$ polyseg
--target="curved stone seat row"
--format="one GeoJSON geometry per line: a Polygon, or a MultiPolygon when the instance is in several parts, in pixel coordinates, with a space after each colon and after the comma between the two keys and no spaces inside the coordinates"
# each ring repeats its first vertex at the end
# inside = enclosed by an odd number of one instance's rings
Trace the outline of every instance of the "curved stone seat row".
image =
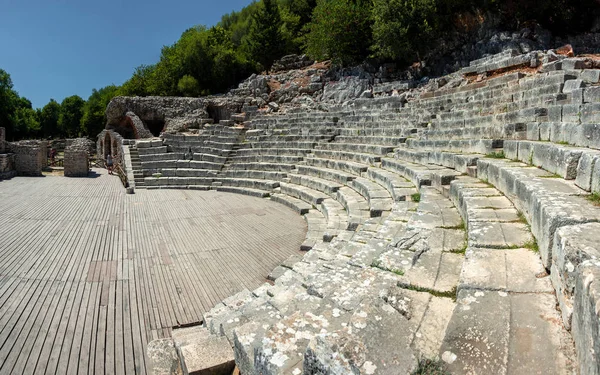
{"type": "MultiPolygon", "coordinates": [[[[518,161],[482,157],[477,160],[477,179],[461,177],[455,178],[451,183],[450,195],[466,221],[469,233],[469,246],[460,281],[458,298],[472,307],[474,303],[498,305],[498,297],[494,294],[488,302],[477,300],[494,291],[513,293],[536,293],[532,298],[519,298],[518,303],[523,306],[518,313],[530,329],[540,325],[524,317],[537,308],[546,319],[557,314],[562,314],[562,324],[535,328],[549,339],[525,363],[540,363],[547,367],[544,373],[564,373],[576,366],[583,373],[598,373],[597,358],[589,346],[596,347],[599,341],[598,314],[593,308],[597,303],[595,277],[600,271],[598,260],[598,235],[600,210],[585,198],[592,186],[597,151],[542,142],[518,141],[505,141],[507,155],[513,155],[521,148],[529,153],[528,162],[538,167],[518,161]],[[511,227],[521,226],[530,222],[531,232],[537,241],[528,240],[525,230],[511,227]],[[567,343],[572,339],[575,343],[580,366],[573,365],[574,350],[567,343]],[[555,292],[561,311],[555,312],[555,296],[547,296],[547,292],[555,292]],[[496,267],[508,269],[506,275],[493,275],[496,267]],[[508,234],[521,242],[517,243],[505,240],[508,234]],[[551,352],[559,354],[549,358],[545,352],[551,352]],[[495,237],[492,232],[502,232],[503,236],[495,237]],[[520,247],[529,247],[525,250],[514,251],[520,247]],[[562,326],[572,331],[569,336],[562,326]],[[519,217],[512,204],[519,208],[519,217]],[[539,251],[532,259],[532,250],[539,251]],[[538,158],[533,161],[533,149],[538,158]],[[574,183],[561,177],[579,181],[574,183]],[[488,244],[479,242],[483,237],[488,244]],[[480,251],[481,246],[489,250],[480,251]]],[[[509,362],[491,363],[484,355],[485,347],[477,349],[465,344],[461,350],[461,340],[472,341],[474,336],[453,335],[454,345],[445,345],[444,353],[452,362],[457,348],[464,355],[480,359],[473,363],[471,369],[481,366],[494,369],[494,373],[511,373],[509,362]]],[[[495,324],[482,328],[479,332],[487,337],[502,330],[495,324]]],[[[471,320],[462,312],[460,320],[470,325],[486,320],[481,316],[471,320]]],[[[510,337],[505,337],[505,353],[519,352],[510,348],[510,337]]],[[[513,307],[503,312],[510,318],[515,312],[513,307]]],[[[484,314],[499,314],[494,306],[484,314]]],[[[525,372],[526,365],[515,368],[525,372]]],[[[430,157],[430,162],[436,162],[437,157],[430,157]]],[[[462,362],[458,367],[466,368],[462,362]]]]}
{"type": "MultiPolygon", "coordinates": [[[[266,285],[252,292],[246,291],[224,301],[204,316],[205,326],[212,336],[224,338],[234,349],[236,363],[243,374],[268,374],[315,373],[330,366],[330,354],[338,352],[338,338],[347,337],[348,350],[359,350],[359,359],[336,354],[341,373],[356,371],[389,374],[410,373],[417,368],[420,355],[436,356],[454,306],[451,296],[457,285],[463,254],[453,252],[463,247],[465,233],[460,228],[460,216],[449,200],[433,189],[423,193],[419,203],[407,201],[396,202],[388,215],[374,218],[365,217],[354,232],[343,230],[330,243],[318,241],[304,257],[286,262],[268,277],[275,280],[274,285],[266,285]],[[376,343],[381,350],[369,350],[376,343]]],[[[280,189],[291,194],[298,194],[304,202],[319,203],[325,208],[335,201],[323,192],[319,197],[315,190],[289,189],[283,182],[280,189]]],[[[322,228],[327,225],[316,209],[304,214],[309,224],[308,240],[314,227],[322,228]]],[[[176,330],[173,335],[175,344],[180,347],[192,346],[176,330]]],[[[325,215],[330,222],[331,212],[327,207],[325,215]]]]}
{"type": "MultiPolygon", "coordinates": [[[[244,292],[222,303],[204,316],[204,329],[234,348],[236,362],[243,374],[411,373],[417,368],[417,356],[441,357],[453,373],[519,374],[535,369],[543,374],[600,373],[596,352],[600,352],[597,282],[600,209],[589,202],[589,192],[598,192],[599,171],[598,152],[584,147],[599,147],[600,131],[597,127],[598,76],[567,62],[561,71],[544,65],[537,75],[510,73],[464,86],[427,92],[408,101],[402,98],[358,99],[324,113],[292,111],[288,114],[258,117],[213,177],[207,172],[209,184],[200,187],[267,197],[289,206],[306,218],[309,228],[303,250],[310,250],[301,258],[289,259],[268,276],[275,284],[244,292]]],[[[193,181],[175,177],[173,187],[193,181]]]]}

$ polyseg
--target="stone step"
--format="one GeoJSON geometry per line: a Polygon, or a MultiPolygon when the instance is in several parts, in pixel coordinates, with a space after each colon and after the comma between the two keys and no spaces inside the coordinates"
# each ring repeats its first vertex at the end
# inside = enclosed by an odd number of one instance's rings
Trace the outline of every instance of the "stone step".
{"type": "Polygon", "coordinates": [[[311,149],[287,148],[279,148],[257,147],[251,148],[244,148],[237,150],[236,155],[241,157],[242,156],[270,155],[289,156],[296,156],[303,157],[306,155],[311,153],[311,149]]]}
{"type": "Polygon", "coordinates": [[[267,191],[256,189],[242,187],[222,186],[216,186],[211,189],[222,192],[226,192],[245,195],[257,197],[262,198],[268,198],[271,194],[267,191]]]}
{"type": "Polygon", "coordinates": [[[174,152],[172,153],[168,153],[146,154],[141,154],[139,158],[139,159],[142,163],[153,162],[153,161],[178,160],[184,159],[184,153],[180,153],[174,152]]]}
{"type": "Polygon", "coordinates": [[[337,151],[357,153],[361,153],[372,154],[381,156],[393,151],[394,147],[392,146],[387,146],[367,144],[340,143],[332,142],[334,143],[319,143],[317,148],[324,150],[337,151]]]}
{"type": "Polygon", "coordinates": [[[504,151],[506,158],[513,160],[518,160],[531,165],[537,166],[557,175],[564,179],[571,180],[575,179],[580,180],[578,184],[589,191],[591,188],[591,181],[600,178],[600,173],[594,170],[596,161],[600,159],[600,151],[583,148],[567,146],[546,142],[522,141],[506,141],[504,151]],[[593,176],[595,171],[598,176],[593,176]]]}
{"type": "Polygon", "coordinates": [[[217,182],[224,186],[241,187],[262,190],[269,192],[278,187],[279,187],[279,181],[274,181],[257,179],[229,178],[219,177],[213,179],[213,182],[217,182]]]}
{"type": "Polygon", "coordinates": [[[341,184],[333,181],[317,177],[304,175],[294,174],[289,174],[288,176],[293,184],[304,186],[323,193],[328,195],[335,198],[337,192],[342,186],[341,184]]]}
{"type": "Polygon", "coordinates": [[[232,163],[229,167],[229,169],[236,170],[254,170],[271,171],[284,172],[288,173],[296,169],[296,166],[292,164],[275,163],[271,162],[254,162],[242,163],[238,162],[236,163],[232,163]]]}
{"type": "Polygon", "coordinates": [[[276,194],[272,194],[270,199],[276,202],[283,204],[292,209],[301,215],[307,214],[313,207],[311,204],[307,203],[302,200],[284,194],[280,194],[274,193],[276,194]]]}
{"type": "Polygon", "coordinates": [[[565,347],[570,340],[567,333],[558,321],[559,316],[555,308],[554,296],[546,293],[511,293],[502,291],[466,290],[458,292],[457,304],[447,329],[440,353],[441,358],[448,364],[448,369],[454,374],[492,373],[497,374],[520,374],[530,371],[533,366],[543,374],[565,374],[574,371],[575,358],[572,351],[565,347]],[[535,345],[526,343],[535,341],[538,336],[546,338],[535,345]]]}
{"type": "Polygon", "coordinates": [[[400,137],[378,136],[354,135],[355,136],[347,135],[342,136],[335,136],[335,142],[339,143],[368,144],[388,146],[393,147],[397,147],[406,141],[406,137],[400,137]]]}
{"type": "Polygon", "coordinates": [[[361,194],[361,195],[366,198],[369,204],[369,208],[372,216],[381,216],[382,212],[387,211],[391,211],[392,207],[393,201],[388,191],[381,185],[366,178],[358,177],[347,184],[361,194]]]}
{"type": "Polygon", "coordinates": [[[342,160],[333,160],[325,158],[308,156],[304,159],[307,165],[320,168],[324,168],[333,170],[337,170],[344,173],[359,176],[368,169],[369,166],[364,164],[352,161],[342,160]]]}
{"type": "Polygon", "coordinates": [[[224,170],[218,173],[218,177],[235,178],[258,179],[264,179],[278,181],[282,181],[288,177],[288,173],[284,172],[271,171],[249,170],[224,170]]]}
{"type": "Polygon", "coordinates": [[[397,174],[381,168],[370,167],[367,172],[368,177],[386,188],[395,201],[405,201],[409,196],[418,193],[413,184],[401,176],[397,174]]]}
{"type": "Polygon", "coordinates": [[[322,202],[324,200],[329,198],[329,196],[325,194],[320,192],[303,186],[292,184],[280,183],[281,193],[291,196],[295,198],[300,199],[310,204],[315,207],[318,207],[322,202]]]}
{"type": "Polygon", "coordinates": [[[538,242],[540,252],[545,268],[549,270],[552,264],[552,247],[555,231],[562,226],[591,222],[600,221],[600,209],[581,196],[587,192],[577,187],[574,183],[557,178],[548,172],[522,163],[496,159],[479,159],[478,164],[478,178],[491,183],[511,200],[531,225],[531,230],[538,242]]]}
{"type": "Polygon", "coordinates": [[[316,167],[312,166],[297,165],[297,173],[301,175],[312,176],[322,178],[322,179],[334,181],[341,184],[345,184],[355,178],[357,176],[341,172],[335,169],[323,168],[316,167]]]}

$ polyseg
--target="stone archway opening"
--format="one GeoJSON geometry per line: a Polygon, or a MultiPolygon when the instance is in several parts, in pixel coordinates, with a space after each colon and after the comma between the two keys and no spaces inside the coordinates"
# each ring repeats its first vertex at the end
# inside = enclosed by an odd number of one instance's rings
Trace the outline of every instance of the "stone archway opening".
{"type": "Polygon", "coordinates": [[[112,156],[112,141],[109,133],[106,133],[104,139],[103,146],[104,144],[103,151],[103,157],[106,158],[110,153],[112,156]]]}
{"type": "Polygon", "coordinates": [[[153,136],[158,137],[164,130],[165,125],[165,121],[160,119],[154,119],[152,120],[144,120],[144,122],[148,130],[151,132],[153,136]]]}

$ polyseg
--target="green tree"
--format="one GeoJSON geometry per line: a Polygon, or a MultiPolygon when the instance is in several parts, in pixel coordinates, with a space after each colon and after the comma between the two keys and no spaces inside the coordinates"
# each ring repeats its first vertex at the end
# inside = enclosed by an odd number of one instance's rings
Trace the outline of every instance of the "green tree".
{"type": "Polygon", "coordinates": [[[155,68],[155,65],[142,65],[136,68],[131,78],[122,85],[119,89],[119,95],[126,96],[146,96],[150,95],[149,87],[153,72],[155,68]]]}
{"type": "Polygon", "coordinates": [[[30,102],[28,106],[24,106],[20,105],[15,111],[13,115],[13,130],[15,137],[20,138],[34,138],[40,136],[40,123],[37,116],[36,110],[32,109],[30,102]]]}
{"type": "Polygon", "coordinates": [[[61,109],[60,104],[53,99],[49,99],[51,100],[43,107],[39,116],[40,123],[42,134],[44,138],[53,137],[58,135],[58,121],[61,109]]]}
{"type": "Polygon", "coordinates": [[[97,135],[104,129],[106,121],[105,112],[107,106],[111,99],[115,97],[119,92],[119,88],[114,85],[110,85],[98,90],[93,89],[90,96],[83,106],[83,112],[81,120],[81,130],[84,135],[93,138],[97,135]]]}
{"type": "Polygon", "coordinates": [[[180,93],[184,96],[190,97],[194,97],[198,96],[200,92],[200,88],[198,82],[195,78],[190,75],[184,75],[179,81],[177,86],[180,93]]]}
{"type": "Polygon", "coordinates": [[[257,10],[253,15],[249,30],[244,40],[247,50],[255,61],[257,61],[262,69],[269,69],[274,61],[285,53],[285,42],[281,32],[282,22],[276,0],[262,0],[257,10]]]}
{"type": "Polygon", "coordinates": [[[1,126],[5,127],[7,132],[7,139],[14,139],[14,131],[13,127],[14,115],[16,110],[19,97],[17,93],[13,89],[13,84],[10,75],[4,70],[0,69],[0,122],[1,126]]]}
{"type": "Polygon", "coordinates": [[[373,15],[374,19],[373,30],[373,50],[378,57],[393,59],[401,59],[408,63],[415,61],[430,47],[437,30],[436,0],[374,0],[373,15]]]}
{"type": "Polygon", "coordinates": [[[312,58],[320,60],[325,59],[332,59],[336,64],[347,65],[361,62],[368,56],[372,38],[371,28],[372,24],[372,2],[368,0],[318,0],[313,13],[312,21],[308,26],[309,30],[306,41],[306,51],[312,58]]]}
{"type": "Polygon", "coordinates": [[[83,114],[83,107],[85,103],[83,99],[77,95],[73,95],[64,99],[61,104],[61,108],[58,121],[58,127],[62,136],[71,137],[77,137],[81,132],[80,124],[83,114]]]}

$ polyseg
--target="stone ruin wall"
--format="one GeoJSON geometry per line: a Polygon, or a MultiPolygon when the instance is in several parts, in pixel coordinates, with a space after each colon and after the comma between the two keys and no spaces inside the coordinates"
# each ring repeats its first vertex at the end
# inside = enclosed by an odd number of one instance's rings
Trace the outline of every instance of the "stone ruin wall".
{"type": "Polygon", "coordinates": [[[15,168],[18,175],[31,176],[42,176],[42,170],[47,167],[47,141],[30,141],[25,141],[13,142],[8,145],[9,150],[15,155],[15,168]]]}
{"type": "Polygon", "coordinates": [[[5,140],[5,128],[0,127],[0,180],[12,178],[16,175],[15,166],[15,155],[7,152],[7,144],[5,140]]]}
{"type": "Polygon", "coordinates": [[[89,158],[90,148],[93,148],[93,143],[87,139],[83,138],[73,139],[67,141],[67,146],[64,152],[64,177],[86,177],[89,172],[89,158]]]}
{"type": "Polygon", "coordinates": [[[6,153],[5,152],[6,148],[5,133],[6,133],[5,128],[1,127],[0,128],[0,154],[6,153]]]}

